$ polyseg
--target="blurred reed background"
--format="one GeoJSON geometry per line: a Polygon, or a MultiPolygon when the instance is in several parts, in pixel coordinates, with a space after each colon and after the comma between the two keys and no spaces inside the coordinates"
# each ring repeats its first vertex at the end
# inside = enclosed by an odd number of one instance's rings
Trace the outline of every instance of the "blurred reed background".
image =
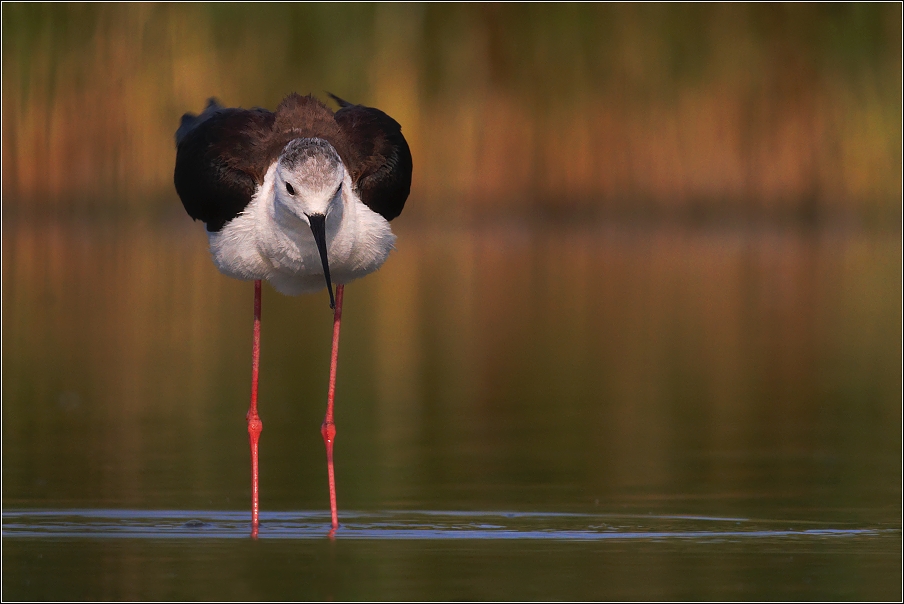
{"type": "Polygon", "coordinates": [[[228,105],[273,107],[289,92],[334,92],[357,102],[383,107],[403,124],[417,162],[410,215],[444,224],[450,219],[484,220],[487,216],[587,215],[776,217],[811,220],[827,216],[899,222],[901,189],[900,11],[894,5],[464,5],[53,5],[13,5],[3,9],[3,212],[111,210],[138,212],[172,207],[173,126],[185,110],[199,111],[211,95],[228,105]]]}
{"type": "MultiPolygon", "coordinates": [[[[183,111],[199,111],[211,95],[230,106],[273,108],[289,92],[337,95],[386,110],[402,124],[416,163],[412,195],[395,228],[399,247],[379,273],[349,287],[338,405],[340,507],[571,509],[596,505],[692,512],[896,519],[900,517],[901,275],[901,5],[819,5],[3,4],[3,505],[83,505],[237,508],[247,505],[246,402],[249,378],[251,287],[218,275],[209,259],[202,227],[186,218],[172,185],[175,128],[183,111]]],[[[322,508],[326,501],[320,424],[325,396],[330,319],[323,296],[285,298],[266,288],[262,390],[264,508],[322,508]]]]}

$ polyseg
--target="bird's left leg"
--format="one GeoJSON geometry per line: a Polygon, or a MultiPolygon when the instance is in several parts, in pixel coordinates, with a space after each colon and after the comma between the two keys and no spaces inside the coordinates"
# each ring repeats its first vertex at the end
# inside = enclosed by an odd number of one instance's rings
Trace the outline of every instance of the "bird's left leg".
{"type": "Polygon", "coordinates": [[[339,528],[336,499],[336,493],[333,458],[333,447],[336,431],[334,420],[334,403],[339,341],[344,285],[338,284],[336,289],[330,371],[328,394],[328,402],[326,414],[321,430],[326,449],[328,468],[329,488],[331,512],[331,534],[339,528]]]}
{"type": "Polygon", "coordinates": [[[261,307],[261,280],[255,280],[254,284],[255,290],[254,309],[253,344],[252,371],[252,387],[250,408],[246,416],[250,441],[252,473],[252,537],[256,538],[258,533],[259,519],[259,486],[258,463],[258,443],[262,427],[262,423],[258,414],[257,405],[260,347],[261,307]]]}

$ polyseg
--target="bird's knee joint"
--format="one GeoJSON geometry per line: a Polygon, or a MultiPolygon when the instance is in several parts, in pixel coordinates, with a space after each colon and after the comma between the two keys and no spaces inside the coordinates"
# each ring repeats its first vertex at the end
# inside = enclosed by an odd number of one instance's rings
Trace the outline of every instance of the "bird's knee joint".
{"type": "Polygon", "coordinates": [[[249,434],[253,436],[258,435],[262,432],[262,422],[259,417],[256,415],[248,418],[248,430],[249,434]]]}
{"type": "Polygon", "coordinates": [[[332,442],[336,435],[337,431],[334,422],[323,422],[321,429],[321,433],[326,443],[327,442],[332,442]]]}

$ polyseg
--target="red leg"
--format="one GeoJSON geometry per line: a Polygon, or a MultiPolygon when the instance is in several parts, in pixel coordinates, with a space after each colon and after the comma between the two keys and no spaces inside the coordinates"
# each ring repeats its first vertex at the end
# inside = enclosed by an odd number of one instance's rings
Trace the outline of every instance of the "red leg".
{"type": "Polygon", "coordinates": [[[328,402],[326,414],[321,430],[325,445],[327,456],[332,529],[329,536],[332,536],[334,531],[338,529],[338,520],[333,458],[333,447],[336,431],[334,420],[334,402],[338,355],[339,338],[344,286],[340,284],[336,287],[333,333],[328,394],[328,402]]]}
{"type": "Polygon", "coordinates": [[[258,443],[260,434],[262,430],[262,423],[257,411],[257,403],[260,351],[261,297],[261,281],[257,279],[254,283],[255,289],[254,310],[252,366],[252,387],[250,408],[246,416],[250,440],[252,473],[252,538],[257,538],[259,522],[259,485],[258,462],[258,443]]]}

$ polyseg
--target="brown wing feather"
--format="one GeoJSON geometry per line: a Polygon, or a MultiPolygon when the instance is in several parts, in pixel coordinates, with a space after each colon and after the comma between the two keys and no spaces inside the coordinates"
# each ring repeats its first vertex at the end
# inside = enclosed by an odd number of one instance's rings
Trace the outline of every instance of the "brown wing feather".
{"type": "Polygon", "coordinates": [[[412,158],[407,142],[401,132],[401,126],[392,118],[378,109],[353,104],[329,94],[342,107],[334,115],[346,139],[348,157],[343,159],[351,173],[357,194],[365,204],[388,220],[392,220],[400,214],[409,195],[413,168],[412,158]]]}
{"type": "Polygon", "coordinates": [[[201,116],[185,115],[177,133],[177,152],[173,183],[187,212],[192,218],[205,222],[209,231],[216,232],[243,211],[251,200],[257,187],[262,183],[272,158],[267,148],[275,115],[263,109],[247,110],[221,107],[212,101],[201,116]]]}

